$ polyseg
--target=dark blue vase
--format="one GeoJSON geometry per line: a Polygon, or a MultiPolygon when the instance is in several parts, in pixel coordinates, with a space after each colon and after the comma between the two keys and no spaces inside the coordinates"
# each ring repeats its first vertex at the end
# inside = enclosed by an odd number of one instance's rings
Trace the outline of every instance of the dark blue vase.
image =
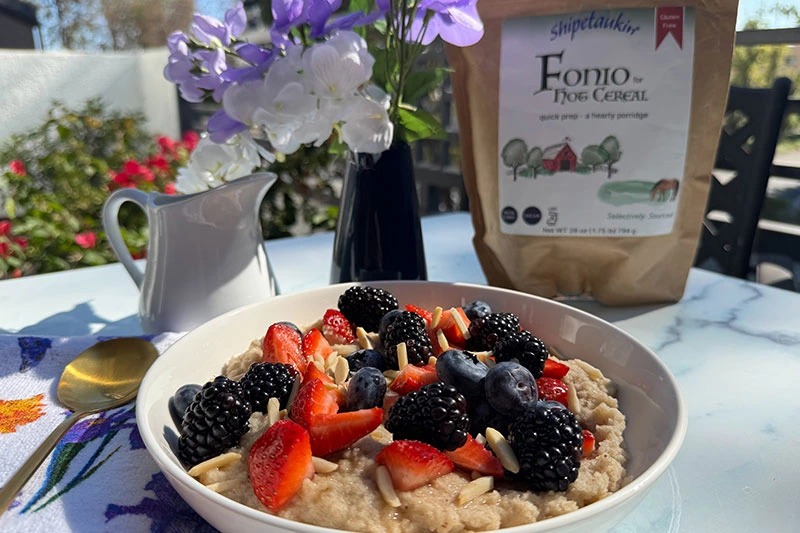
{"type": "Polygon", "coordinates": [[[380,154],[352,153],[345,175],[334,245],[330,283],[354,281],[397,280],[426,280],[427,276],[411,149],[407,143],[394,143],[391,148],[380,154]]]}

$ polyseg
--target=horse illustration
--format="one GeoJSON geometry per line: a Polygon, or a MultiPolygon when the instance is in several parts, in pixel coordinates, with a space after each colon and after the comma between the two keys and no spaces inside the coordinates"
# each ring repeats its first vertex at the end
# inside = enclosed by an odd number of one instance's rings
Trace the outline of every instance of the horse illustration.
{"type": "Polygon", "coordinates": [[[679,188],[679,180],[675,179],[661,179],[652,187],[650,195],[651,200],[658,201],[666,201],[671,190],[672,193],[669,199],[672,201],[676,200],[679,188]]]}

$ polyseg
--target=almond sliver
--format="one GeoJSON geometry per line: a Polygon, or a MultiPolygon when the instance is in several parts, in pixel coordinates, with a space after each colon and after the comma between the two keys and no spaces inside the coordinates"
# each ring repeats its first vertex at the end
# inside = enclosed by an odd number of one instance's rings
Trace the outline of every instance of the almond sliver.
{"type": "Polygon", "coordinates": [[[382,497],[387,504],[392,507],[400,507],[401,503],[395,490],[388,470],[385,466],[381,465],[376,468],[376,483],[379,491],[382,497]]]}
{"type": "Polygon", "coordinates": [[[518,473],[520,469],[519,461],[510,445],[504,436],[494,428],[488,427],[486,430],[486,437],[488,444],[505,469],[513,473],[518,473]]]}
{"type": "Polygon", "coordinates": [[[471,338],[468,327],[464,321],[460,313],[459,314],[455,307],[450,309],[451,315],[453,318],[457,327],[464,338],[466,340],[471,338]]]}
{"type": "Polygon", "coordinates": [[[466,484],[461,490],[457,498],[457,505],[462,506],[481,495],[493,490],[494,486],[494,478],[491,476],[482,476],[466,484]]]}
{"type": "Polygon", "coordinates": [[[239,454],[234,452],[229,452],[217,456],[200,463],[191,468],[188,472],[189,475],[193,477],[197,477],[215,468],[221,468],[237,461],[243,457],[239,454]]]}

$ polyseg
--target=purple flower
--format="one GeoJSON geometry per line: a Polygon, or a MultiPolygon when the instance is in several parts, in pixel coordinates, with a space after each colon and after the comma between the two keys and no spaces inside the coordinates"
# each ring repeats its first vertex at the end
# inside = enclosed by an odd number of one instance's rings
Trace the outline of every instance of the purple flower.
{"type": "Polygon", "coordinates": [[[227,68],[225,52],[219,48],[211,50],[206,49],[192,50],[188,37],[181,32],[175,32],[168,37],[168,47],[170,54],[164,73],[166,79],[179,85],[181,96],[189,102],[201,102],[210,94],[216,101],[220,101],[227,83],[221,76],[227,68]]]}
{"type": "Polygon", "coordinates": [[[207,129],[209,134],[209,138],[215,143],[220,144],[225,142],[235,135],[248,129],[247,125],[237,121],[226,114],[224,110],[219,110],[210,117],[207,124],[207,129]]]}
{"type": "Polygon", "coordinates": [[[274,21],[272,27],[272,32],[283,35],[287,34],[291,29],[305,22],[304,15],[305,4],[304,0],[276,0],[272,2],[272,12],[274,21]]]}
{"type": "Polygon", "coordinates": [[[227,82],[236,83],[242,83],[261,79],[266,71],[279,56],[275,49],[271,50],[264,49],[254,44],[248,43],[235,45],[235,50],[238,56],[251,65],[250,66],[229,69],[222,73],[221,77],[227,82]]]}
{"type": "MultiPolygon", "coordinates": [[[[461,47],[470,46],[478,42],[483,37],[483,25],[476,8],[477,0],[421,0],[415,18],[412,22],[406,40],[413,41],[421,40],[422,45],[428,45],[438,36],[448,43],[461,47]],[[427,13],[432,12],[426,29],[424,23],[427,13]]],[[[389,6],[389,0],[376,0],[379,9],[387,10],[389,6]]],[[[394,9],[398,9],[397,2],[394,9]]]]}
{"type": "Polygon", "coordinates": [[[314,40],[328,35],[335,30],[348,30],[354,27],[370,24],[382,16],[384,9],[369,14],[359,11],[347,14],[330,23],[328,22],[332,15],[341,8],[342,0],[275,0],[272,4],[272,8],[274,20],[272,31],[273,42],[276,42],[276,38],[285,40],[291,29],[303,24],[309,24],[309,36],[314,40]]]}
{"type": "Polygon", "coordinates": [[[227,10],[224,16],[224,21],[220,21],[212,17],[196,14],[193,19],[192,32],[198,42],[211,46],[216,46],[218,42],[223,46],[229,46],[233,40],[241,34],[246,29],[246,15],[242,4],[240,1],[237,5],[227,10]]]}

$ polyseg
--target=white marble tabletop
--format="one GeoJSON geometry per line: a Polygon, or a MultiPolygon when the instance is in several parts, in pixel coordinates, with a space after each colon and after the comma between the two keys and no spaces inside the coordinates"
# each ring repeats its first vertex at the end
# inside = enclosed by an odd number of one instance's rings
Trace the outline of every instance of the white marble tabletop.
{"type": "MultiPolygon", "coordinates": [[[[800,295],[694,269],[683,300],[676,304],[627,308],[608,308],[582,301],[574,304],[627,330],[657,352],[677,377],[689,411],[689,427],[684,446],[673,464],[634,513],[612,530],[616,533],[711,532],[800,532],[800,403],[797,384],[800,379],[800,295]]],[[[139,297],[135,286],[120,264],[0,282],[0,333],[36,335],[128,335],[140,333],[136,313],[139,297]]],[[[429,280],[487,283],[471,245],[472,227],[468,215],[461,213],[425,218],[423,224],[429,280]]],[[[324,286],[328,281],[333,235],[322,234],[267,242],[267,248],[283,293],[324,286]]]]}

